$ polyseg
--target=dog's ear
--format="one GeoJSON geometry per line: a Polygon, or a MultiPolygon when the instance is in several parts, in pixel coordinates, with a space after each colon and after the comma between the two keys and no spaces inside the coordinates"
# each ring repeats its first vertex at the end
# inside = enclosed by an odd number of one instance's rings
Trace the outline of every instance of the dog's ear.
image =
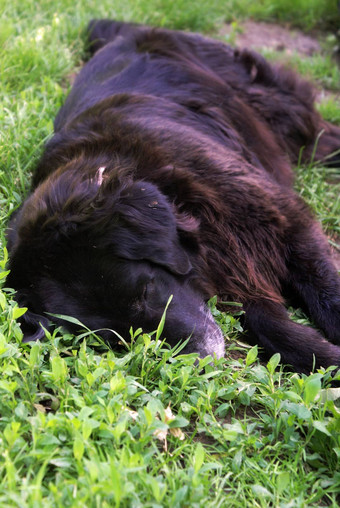
{"type": "Polygon", "coordinates": [[[47,318],[27,310],[19,320],[23,334],[23,342],[28,342],[35,341],[45,338],[45,333],[44,328],[48,329],[49,324],[47,318]]]}
{"type": "Polygon", "coordinates": [[[192,268],[187,252],[180,242],[177,230],[177,221],[172,207],[168,202],[166,197],[154,185],[147,182],[136,182],[120,195],[119,202],[115,204],[115,213],[119,217],[118,221],[113,220],[110,224],[106,224],[104,242],[108,242],[116,255],[129,260],[145,260],[163,266],[176,275],[187,275],[192,268]]]}
{"type": "Polygon", "coordinates": [[[141,228],[137,233],[126,228],[127,229],[120,229],[116,232],[115,245],[114,250],[116,255],[125,259],[140,261],[145,260],[164,267],[176,275],[186,275],[191,271],[192,267],[188,256],[179,242],[178,238],[170,236],[164,228],[164,231],[158,230],[158,233],[150,233],[150,231],[146,231],[141,228]]]}

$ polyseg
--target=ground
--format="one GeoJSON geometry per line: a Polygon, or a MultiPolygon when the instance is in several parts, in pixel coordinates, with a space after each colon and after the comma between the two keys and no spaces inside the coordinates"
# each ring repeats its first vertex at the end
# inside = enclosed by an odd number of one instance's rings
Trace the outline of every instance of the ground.
{"type": "Polygon", "coordinates": [[[233,36],[237,46],[258,49],[265,48],[288,53],[298,52],[300,54],[309,56],[320,51],[320,44],[317,38],[306,34],[298,30],[293,30],[280,25],[261,22],[248,21],[237,25],[225,25],[220,32],[220,36],[233,36]]]}

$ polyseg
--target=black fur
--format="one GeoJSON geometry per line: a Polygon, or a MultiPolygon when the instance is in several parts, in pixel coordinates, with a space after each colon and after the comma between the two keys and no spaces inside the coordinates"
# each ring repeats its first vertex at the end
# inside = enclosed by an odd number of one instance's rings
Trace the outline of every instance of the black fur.
{"type": "Polygon", "coordinates": [[[301,371],[309,371],[313,365],[340,365],[340,282],[329,252],[327,240],[304,203],[291,188],[293,177],[291,167],[301,156],[308,161],[315,150],[315,159],[339,166],[340,129],[322,120],[314,108],[312,87],[291,72],[268,64],[261,56],[249,51],[236,51],[221,43],[192,34],[153,29],[143,26],[103,20],[91,22],[89,28],[90,51],[94,55],[81,71],[68,98],[55,119],[55,135],[48,143],[33,178],[32,192],[12,220],[8,232],[8,243],[11,257],[8,284],[17,289],[17,300],[30,308],[21,321],[27,340],[41,338],[48,313],[72,315],[113,343],[117,340],[113,330],[127,337],[130,325],[151,331],[156,328],[170,295],[174,297],[168,309],[164,334],[171,345],[190,336],[186,351],[223,355],[223,337],[205,305],[206,300],[216,294],[224,300],[242,302],[245,312],[244,324],[249,340],[263,347],[267,355],[280,351],[284,362],[301,371]],[[285,298],[294,298],[305,310],[329,341],[316,330],[291,322],[284,306],[285,298]]]}

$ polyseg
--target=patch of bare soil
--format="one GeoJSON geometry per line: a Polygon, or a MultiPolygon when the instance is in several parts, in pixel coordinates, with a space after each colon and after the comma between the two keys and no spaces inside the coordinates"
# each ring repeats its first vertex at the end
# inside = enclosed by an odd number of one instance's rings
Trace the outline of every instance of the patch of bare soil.
{"type": "Polygon", "coordinates": [[[295,52],[308,56],[320,51],[321,47],[317,39],[298,30],[292,30],[283,26],[275,24],[260,22],[247,21],[241,24],[236,29],[231,25],[225,25],[220,32],[220,36],[224,37],[226,36],[233,37],[237,46],[242,48],[244,47],[257,49],[265,48],[285,52],[289,54],[295,52]]]}

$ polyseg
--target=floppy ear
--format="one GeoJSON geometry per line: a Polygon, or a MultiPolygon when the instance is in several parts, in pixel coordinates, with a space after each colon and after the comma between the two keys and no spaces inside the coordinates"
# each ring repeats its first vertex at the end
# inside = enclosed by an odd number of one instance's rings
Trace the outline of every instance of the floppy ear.
{"type": "Polygon", "coordinates": [[[40,315],[34,313],[28,310],[19,320],[24,337],[23,338],[23,343],[40,340],[45,337],[45,332],[43,326],[46,330],[49,326],[48,319],[40,315]]]}
{"type": "Polygon", "coordinates": [[[119,201],[115,207],[115,211],[118,215],[118,221],[111,221],[106,226],[105,237],[104,242],[108,242],[116,255],[129,260],[147,260],[159,265],[163,266],[176,275],[187,275],[192,268],[187,252],[180,242],[177,230],[177,222],[172,208],[165,197],[156,186],[147,182],[137,182],[129,186],[120,196],[119,201]]]}
{"type": "Polygon", "coordinates": [[[173,237],[169,237],[166,231],[159,231],[157,235],[148,231],[146,236],[142,231],[137,232],[127,228],[116,232],[116,243],[114,249],[116,256],[131,260],[146,260],[166,268],[176,275],[186,275],[191,271],[192,266],[186,253],[180,244],[178,239],[173,237]]]}

